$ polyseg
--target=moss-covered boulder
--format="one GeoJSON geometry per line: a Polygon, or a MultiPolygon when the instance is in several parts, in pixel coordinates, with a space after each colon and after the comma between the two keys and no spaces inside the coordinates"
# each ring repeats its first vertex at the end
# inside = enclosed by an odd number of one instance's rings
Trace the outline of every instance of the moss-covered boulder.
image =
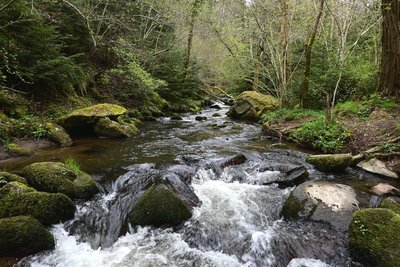
{"type": "Polygon", "coordinates": [[[274,110],[279,107],[279,101],[275,98],[273,96],[267,95],[262,94],[255,91],[245,91],[239,95],[236,99],[235,103],[229,111],[229,115],[234,118],[238,118],[250,120],[258,120],[261,116],[263,114],[269,111],[274,110]]]}
{"type": "Polygon", "coordinates": [[[50,139],[61,146],[71,146],[73,142],[71,138],[64,128],[57,124],[53,123],[47,123],[46,125],[46,129],[48,133],[47,135],[49,139],[50,139]]]}
{"type": "Polygon", "coordinates": [[[91,176],[82,171],[77,172],[70,169],[64,164],[59,162],[39,162],[26,166],[23,170],[24,176],[32,186],[38,190],[53,193],[62,193],[73,199],[81,198],[84,199],[88,199],[98,192],[98,189],[95,182],[91,176]]]}
{"type": "Polygon", "coordinates": [[[118,138],[122,138],[129,137],[138,132],[138,130],[134,123],[119,122],[113,121],[108,118],[103,118],[98,120],[94,127],[94,131],[98,136],[103,137],[118,138]]]}
{"type": "Polygon", "coordinates": [[[20,145],[13,143],[11,143],[7,145],[6,148],[9,154],[19,157],[26,157],[31,155],[34,154],[35,151],[34,150],[30,148],[22,147],[20,145]]]}
{"type": "Polygon", "coordinates": [[[295,188],[291,193],[285,203],[282,210],[282,214],[285,218],[292,219],[302,219],[314,221],[322,221],[330,224],[339,230],[347,230],[351,220],[353,212],[358,209],[359,202],[356,199],[355,191],[350,187],[345,185],[332,183],[324,181],[310,181],[302,184],[295,188]]]}
{"type": "Polygon", "coordinates": [[[400,214],[400,204],[395,201],[394,200],[390,198],[385,198],[381,203],[379,207],[381,208],[385,208],[397,213],[400,214]]]}
{"type": "Polygon", "coordinates": [[[18,175],[6,172],[0,172],[0,180],[2,180],[8,182],[12,182],[14,181],[19,182],[23,184],[27,184],[27,180],[24,178],[18,175]]]}
{"type": "Polygon", "coordinates": [[[32,188],[18,182],[11,182],[0,189],[0,218],[24,215],[29,215],[40,221],[45,226],[58,223],[62,221],[73,219],[76,208],[72,201],[66,195],[58,193],[53,193],[39,192],[32,188]]]}
{"type": "Polygon", "coordinates": [[[1,90],[0,88],[0,111],[8,116],[16,118],[18,118],[27,113],[28,109],[28,101],[21,96],[11,92],[7,90],[1,90]]]}
{"type": "Polygon", "coordinates": [[[54,237],[52,235],[40,222],[29,216],[17,216],[15,217],[0,219],[0,256],[9,256],[22,257],[37,253],[42,251],[54,249],[55,245],[54,237]]]}
{"type": "Polygon", "coordinates": [[[190,218],[192,214],[190,209],[183,200],[179,198],[175,192],[164,185],[161,184],[157,185],[152,185],[144,194],[133,208],[128,217],[130,222],[136,225],[155,225],[153,226],[170,225],[175,226],[190,218]]]}
{"type": "Polygon", "coordinates": [[[124,114],[128,112],[125,108],[117,105],[111,104],[98,104],[92,106],[72,111],[72,112],[60,118],[58,122],[59,124],[68,129],[82,126],[93,125],[101,118],[107,118],[115,119],[119,116],[124,114]]]}
{"type": "Polygon", "coordinates": [[[362,209],[354,213],[353,216],[349,231],[349,247],[351,255],[354,259],[360,262],[366,267],[373,267],[377,266],[384,267],[395,267],[400,266],[400,215],[388,209],[380,208],[375,208],[371,209],[362,209]]]}
{"type": "Polygon", "coordinates": [[[353,161],[353,158],[351,154],[325,154],[321,155],[312,155],[307,157],[306,161],[311,164],[312,164],[319,170],[325,172],[338,172],[342,171],[351,165],[353,161]]]}

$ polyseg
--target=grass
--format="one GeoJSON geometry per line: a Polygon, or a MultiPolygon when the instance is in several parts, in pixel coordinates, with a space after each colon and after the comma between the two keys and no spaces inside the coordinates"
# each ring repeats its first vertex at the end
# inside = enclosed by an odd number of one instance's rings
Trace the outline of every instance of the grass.
{"type": "Polygon", "coordinates": [[[67,167],[69,169],[75,173],[77,176],[81,171],[80,166],[78,162],[72,157],[67,158],[64,162],[64,163],[67,167]]]}
{"type": "Polygon", "coordinates": [[[360,102],[350,101],[346,101],[348,102],[338,103],[335,107],[335,113],[339,115],[346,116],[354,116],[354,115],[362,119],[367,119],[369,115],[370,111],[369,108],[367,108],[362,104],[360,102]]]}
{"type": "Polygon", "coordinates": [[[284,108],[275,111],[269,112],[263,115],[261,119],[263,123],[271,123],[281,121],[286,122],[304,118],[317,118],[324,115],[322,110],[301,109],[303,108],[295,109],[288,109],[284,108]]]}

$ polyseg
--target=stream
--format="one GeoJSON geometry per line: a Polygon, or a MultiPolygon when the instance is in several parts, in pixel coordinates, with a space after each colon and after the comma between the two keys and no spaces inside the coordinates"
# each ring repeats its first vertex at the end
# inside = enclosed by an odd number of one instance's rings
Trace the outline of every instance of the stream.
{"type": "Polygon", "coordinates": [[[299,221],[286,221],[280,217],[282,205],[294,187],[280,189],[277,184],[263,185],[275,176],[280,175],[278,171],[258,171],[261,162],[282,162],[305,165],[310,174],[310,180],[328,180],[347,184],[355,189],[362,208],[370,205],[371,198],[366,185],[373,185],[379,182],[379,178],[353,169],[338,175],[320,173],[305,162],[306,152],[294,147],[282,148],[272,145],[278,141],[263,135],[261,126],[230,120],[225,114],[230,108],[218,102],[221,110],[211,108],[200,112],[208,120],[196,121],[197,114],[184,114],[181,120],[160,119],[141,125],[141,133],[125,140],[101,139],[88,137],[78,139],[73,147],[42,149],[33,157],[2,162],[0,167],[11,170],[19,169],[32,162],[63,160],[72,155],[80,164],[81,169],[92,175],[97,182],[101,192],[89,201],[76,203],[78,208],[74,220],[53,226],[51,230],[57,242],[56,250],[31,256],[21,260],[16,266],[45,267],[49,266],[66,267],[183,266],[249,266],[287,266],[292,267],[361,266],[351,260],[347,246],[347,234],[338,231],[323,223],[299,221]],[[195,170],[190,183],[202,204],[194,209],[192,218],[178,228],[133,227],[126,224],[126,216],[140,192],[141,184],[150,176],[173,173],[175,168],[184,168],[188,166],[195,170]],[[218,170],[211,163],[243,153],[248,160],[243,164],[228,167],[218,170]]]}

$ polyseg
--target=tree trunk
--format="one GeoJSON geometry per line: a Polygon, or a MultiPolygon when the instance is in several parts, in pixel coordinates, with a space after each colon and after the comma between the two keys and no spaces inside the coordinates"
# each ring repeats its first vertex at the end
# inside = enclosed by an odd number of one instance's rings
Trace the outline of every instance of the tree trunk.
{"type": "Polygon", "coordinates": [[[306,103],[308,99],[309,91],[309,83],[311,71],[312,48],[314,43],[320,22],[323,12],[325,0],[320,0],[320,4],[317,17],[315,21],[314,26],[311,32],[310,33],[308,40],[305,46],[305,63],[304,78],[301,90],[300,99],[300,103],[301,107],[308,106],[308,103],[306,103]]]}
{"type": "Polygon", "coordinates": [[[381,90],[384,95],[399,97],[400,95],[400,0],[382,0],[383,26],[382,41],[381,84],[381,90]]]}
{"type": "Polygon", "coordinates": [[[281,76],[281,102],[282,106],[286,106],[288,104],[287,97],[288,78],[289,74],[288,67],[288,48],[289,40],[288,42],[289,30],[289,9],[288,5],[287,0],[281,0],[281,13],[282,11],[281,19],[280,42],[282,51],[281,76]]]}

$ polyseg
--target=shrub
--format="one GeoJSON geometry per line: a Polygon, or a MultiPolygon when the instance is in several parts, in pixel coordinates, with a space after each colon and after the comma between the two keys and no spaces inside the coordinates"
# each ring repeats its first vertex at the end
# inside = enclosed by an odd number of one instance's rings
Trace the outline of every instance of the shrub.
{"type": "Polygon", "coordinates": [[[284,109],[281,109],[263,114],[261,119],[263,123],[270,123],[280,121],[285,121],[285,122],[308,117],[316,118],[322,116],[323,112],[319,110],[301,109],[288,109],[282,108],[284,109]]]}
{"type": "Polygon", "coordinates": [[[336,153],[341,151],[344,145],[350,136],[350,131],[341,124],[337,122],[326,123],[323,118],[320,118],[311,122],[306,122],[291,135],[292,139],[299,143],[306,144],[316,149],[321,150],[325,153],[336,153]]]}
{"type": "Polygon", "coordinates": [[[338,103],[335,107],[335,112],[340,115],[347,116],[351,116],[355,115],[360,118],[365,119],[367,119],[369,115],[370,111],[370,110],[361,104],[361,103],[353,101],[346,101],[348,102],[338,103]]]}

